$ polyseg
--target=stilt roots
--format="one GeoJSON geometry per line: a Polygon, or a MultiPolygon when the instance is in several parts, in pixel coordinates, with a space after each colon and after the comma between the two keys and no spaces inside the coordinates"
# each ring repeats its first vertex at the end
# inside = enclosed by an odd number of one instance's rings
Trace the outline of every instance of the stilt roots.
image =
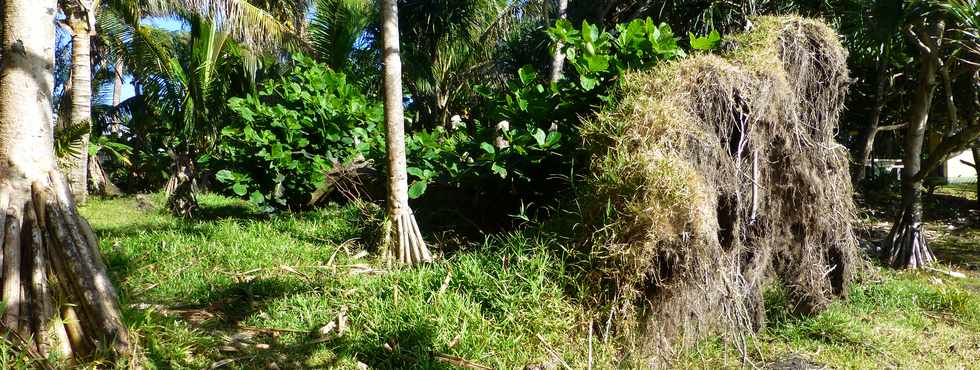
{"type": "Polygon", "coordinates": [[[389,256],[392,260],[396,260],[403,264],[412,265],[422,263],[427,263],[432,261],[432,257],[421,235],[420,229],[410,208],[406,206],[394,212],[390,216],[385,234],[385,243],[389,249],[389,256]]]}
{"type": "Polygon", "coordinates": [[[92,191],[95,194],[103,196],[118,196],[122,194],[120,190],[116,185],[112,183],[108,175],[101,164],[101,160],[98,154],[89,156],[89,184],[92,191]]]}
{"type": "Polygon", "coordinates": [[[47,184],[37,181],[30,185],[8,185],[0,191],[0,238],[3,242],[0,263],[2,270],[3,330],[13,337],[20,339],[26,350],[46,357],[52,354],[60,358],[85,358],[99,351],[110,350],[119,355],[129,354],[130,346],[127,328],[122,322],[117,296],[98,251],[98,242],[90,226],[77,212],[65,181],[60,173],[51,172],[47,184]]]}
{"type": "Polygon", "coordinates": [[[168,181],[165,187],[165,193],[167,200],[167,207],[174,215],[186,217],[192,217],[198,206],[196,198],[195,165],[188,155],[175,154],[174,157],[174,173],[168,181]]]}
{"type": "Polygon", "coordinates": [[[923,234],[923,228],[921,222],[916,222],[911,215],[911,211],[906,210],[899,221],[893,227],[889,234],[888,243],[886,250],[888,254],[888,260],[889,264],[896,268],[903,268],[914,269],[921,268],[935,261],[935,258],[928,246],[926,239],[923,234]]]}

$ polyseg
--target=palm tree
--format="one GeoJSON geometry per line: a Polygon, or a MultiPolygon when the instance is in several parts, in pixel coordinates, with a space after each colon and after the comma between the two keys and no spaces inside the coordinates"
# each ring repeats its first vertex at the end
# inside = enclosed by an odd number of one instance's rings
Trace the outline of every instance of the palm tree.
{"type": "MultiPolygon", "coordinates": [[[[191,216],[197,207],[196,196],[197,156],[211,149],[220,129],[215,110],[225,107],[220,91],[224,86],[215,82],[220,76],[219,69],[232,60],[242,61],[245,70],[254,73],[258,63],[257,54],[296,43],[295,31],[287,20],[277,18],[274,14],[290,14],[262,8],[245,0],[200,1],[196,0],[178,1],[156,0],[149,3],[148,14],[177,17],[186,21],[191,26],[182,52],[175,53],[160,45],[149,45],[156,62],[144,67],[142,81],[145,85],[149,99],[157,102],[166,109],[171,118],[169,148],[173,160],[172,175],[165,188],[168,207],[174,214],[191,216]]],[[[298,10],[304,2],[273,2],[267,5],[298,10]]]]}
{"type": "MultiPolygon", "coordinates": [[[[91,62],[91,36],[95,30],[96,11],[99,7],[99,0],[61,0],[60,5],[66,16],[65,28],[69,31],[72,40],[71,105],[69,124],[73,126],[85,127],[91,124],[92,87],[91,78],[92,67],[91,62]]],[[[68,177],[70,186],[74,195],[79,202],[85,202],[87,197],[88,150],[89,134],[85,133],[80,139],[77,144],[76,154],[68,165],[68,177]]]]}
{"type": "Polygon", "coordinates": [[[122,356],[130,351],[128,331],[122,320],[117,298],[98,251],[98,243],[90,226],[78,213],[70,190],[56,163],[52,134],[53,48],[56,0],[4,0],[3,7],[2,41],[4,62],[0,67],[0,159],[5,165],[0,175],[0,220],[3,248],[2,271],[3,327],[21,348],[44,356],[55,353],[65,356],[87,356],[107,347],[122,356]]]}
{"type": "Polygon", "coordinates": [[[416,220],[408,204],[408,193],[404,130],[403,96],[401,80],[402,76],[400,55],[398,13],[397,0],[382,0],[381,8],[384,70],[384,105],[386,129],[386,142],[388,154],[388,226],[384,238],[390,249],[390,256],[398,259],[401,263],[412,264],[431,261],[431,256],[422,237],[416,220]]]}
{"type": "Polygon", "coordinates": [[[314,5],[315,9],[311,19],[309,36],[311,45],[316,57],[337,71],[347,71],[350,66],[349,59],[356,48],[359,39],[364,36],[373,19],[377,19],[374,0],[315,0],[314,5]]]}

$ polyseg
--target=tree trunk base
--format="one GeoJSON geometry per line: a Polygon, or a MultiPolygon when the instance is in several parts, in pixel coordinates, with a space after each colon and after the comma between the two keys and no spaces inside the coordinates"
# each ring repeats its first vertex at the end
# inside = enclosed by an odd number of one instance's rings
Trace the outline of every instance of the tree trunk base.
{"type": "Polygon", "coordinates": [[[385,227],[385,233],[384,243],[388,249],[388,256],[390,260],[396,260],[402,264],[411,265],[423,263],[428,263],[432,261],[431,255],[421,235],[420,229],[410,208],[406,206],[395,212],[390,212],[388,221],[385,227]]]}
{"type": "Polygon", "coordinates": [[[193,217],[193,214],[199,207],[196,197],[195,171],[193,162],[185,155],[175,155],[175,162],[174,173],[168,181],[165,187],[166,201],[168,209],[175,215],[185,217],[193,217]]]}
{"type": "Polygon", "coordinates": [[[913,221],[909,211],[905,211],[900,219],[893,227],[887,239],[887,256],[889,264],[896,268],[916,269],[925,267],[936,260],[928,246],[923,230],[922,223],[913,221]]]}
{"type": "Polygon", "coordinates": [[[8,185],[0,191],[0,239],[2,243],[2,298],[4,303],[2,321],[3,330],[16,338],[20,338],[26,350],[47,358],[52,355],[58,358],[87,358],[107,349],[122,357],[131,353],[127,327],[122,322],[118,299],[98,250],[98,242],[89,224],[77,213],[71,193],[63,176],[56,172],[50,172],[48,181],[37,181],[30,185],[8,185]]]}
{"type": "Polygon", "coordinates": [[[111,182],[108,175],[105,171],[101,164],[101,160],[97,154],[89,156],[89,176],[88,176],[91,188],[93,194],[104,196],[118,196],[122,194],[119,188],[111,182]]]}

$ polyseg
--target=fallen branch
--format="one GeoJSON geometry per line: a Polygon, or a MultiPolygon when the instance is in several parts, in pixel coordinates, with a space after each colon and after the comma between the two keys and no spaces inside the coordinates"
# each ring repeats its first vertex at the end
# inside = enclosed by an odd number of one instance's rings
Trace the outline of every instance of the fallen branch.
{"type": "Polygon", "coordinates": [[[966,275],[960,272],[944,270],[927,266],[923,268],[925,269],[934,272],[957,278],[966,278],[966,275]]]}
{"type": "Polygon", "coordinates": [[[267,328],[261,327],[243,326],[239,326],[240,329],[245,330],[259,332],[280,332],[299,333],[306,334],[309,332],[305,330],[292,329],[284,328],[267,328]]]}
{"type": "Polygon", "coordinates": [[[459,357],[441,353],[437,352],[433,352],[433,357],[438,361],[446,363],[460,367],[469,369],[484,370],[492,370],[492,368],[487,366],[470,361],[464,359],[459,357]]]}
{"type": "Polygon", "coordinates": [[[573,370],[558,354],[546,341],[540,334],[536,333],[535,335],[544,346],[547,351],[557,360],[561,363],[566,370],[573,370]]]}
{"type": "Polygon", "coordinates": [[[905,123],[900,124],[890,125],[885,126],[881,126],[876,129],[879,131],[892,131],[901,129],[907,126],[909,124],[905,123]]]}

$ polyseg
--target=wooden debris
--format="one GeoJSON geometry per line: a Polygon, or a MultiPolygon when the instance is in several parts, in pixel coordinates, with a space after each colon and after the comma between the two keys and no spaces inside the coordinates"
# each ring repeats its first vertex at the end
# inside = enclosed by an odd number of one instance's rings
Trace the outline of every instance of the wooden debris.
{"type": "Polygon", "coordinates": [[[492,370],[492,368],[485,365],[479,364],[459,357],[441,353],[437,352],[433,352],[433,356],[437,361],[454,365],[459,367],[468,369],[485,370],[492,370]]]}

